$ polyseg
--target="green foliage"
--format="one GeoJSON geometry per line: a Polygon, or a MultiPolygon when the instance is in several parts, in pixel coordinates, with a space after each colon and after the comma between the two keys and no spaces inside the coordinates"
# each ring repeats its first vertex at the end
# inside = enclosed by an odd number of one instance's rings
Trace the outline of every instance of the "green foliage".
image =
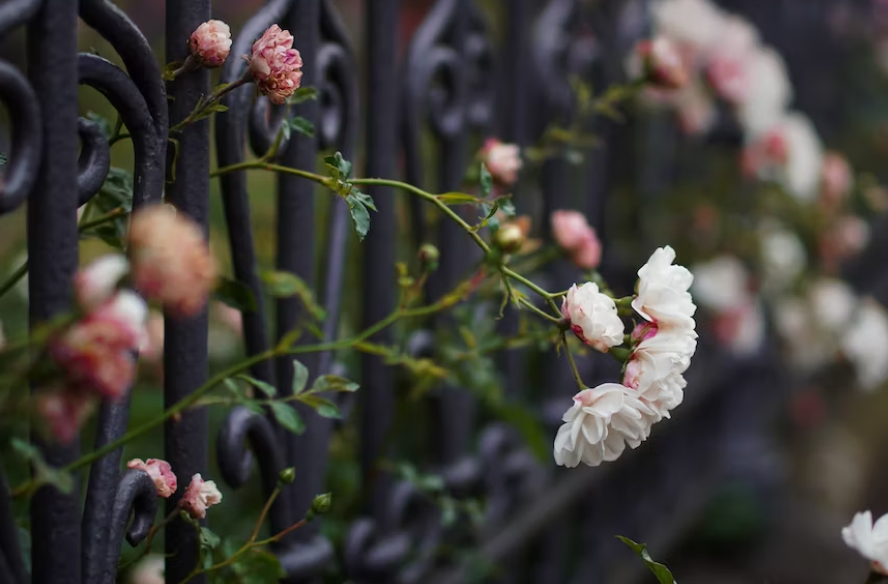
{"type": "Polygon", "coordinates": [[[313,137],[315,133],[315,128],[312,122],[301,116],[295,116],[284,121],[281,127],[282,132],[285,139],[289,139],[292,131],[311,137],[313,137]]]}
{"type": "Polygon", "coordinates": [[[393,466],[396,473],[402,480],[410,483],[437,506],[441,513],[442,524],[446,527],[454,525],[460,516],[465,516],[475,525],[479,525],[483,520],[483,507],[480,501],[472,498],[466,499],[457,499],[447,494],[445,481],[442,476],[433,474],[425,474],[418,471],[415,466],[407,462],[399,462],[393,466]]]}
{"type": "Polygon", "coordinates": [[[121,250],[125,249],[128,221],[132,206],[134,183],[131,173],[123,168],[111,167],[101,190],[89,201],[80,223],[93,221],[111,213],[116,212],[121,214],[113,219],[81,231],[81,238],[98,238],[114,249],[121,250]]]}
{"type": "Polygon", "coordinates": [[[288,105],[294,105],[302,103],[309,100],[316,100],[319,96],[318,90],[313,87],[307,86],[299,87],[287,100],[288,105]]]}
{"type": "Polygon", "coordinates": [[[660,584],[677,584],[671,572],[664,565],[654,561],[648,553],[646,544],[639,544],[628,538],[621,536],[615,536],[621,541],[629,547],[642,559],[649,569],[656,577],[660,584]]]}
{"type": "Polygon", "coordinates": [[[87,119],[97,124],[100,130],[107,140],[113,136],[113,129],[109,119],[93,111],[89,111],[86,115],[87,119]]]}
{"type": "Polygon", "coordinates": [[[286,298],[295,296],[299,298],[312,317],[318,321],[323,321],[326,317],[326,311],[317,303],[314,292],[303,279],[289,272],[269,270],[260,272],[260,277],[265,293],[274,298],[286,298]]]}
{"type": "Polygon", "coordinates": [[[236,377],[245,381],[265,394],[267,397],[272,398],[277,395],[277,389],[272,385],[263,381],[254,378],[248,375],[243,374],[236,377]]]}
{"type": "Polygon", "coordinates": [[[224,277],[220,277],[217,281],[217,286],[213,293],[214,299],[243,312],[254,312],[257,308],[256,300],[250,288],[245,284],[236,280],[224,277]]]}
{"type": "Polygon", "coordinates": [[[293,360],[294,374],[292,385],[292,394],[300,394],[306,387],[309,375],[308,369],[298,360],[293,360]]]}
{"type": "Polygon", "coordinates": [[[345,160],[339,151],[334,154],[324,158],[329,175],[334,182],[329,185],[335,192],[344,198],[347,204],[360,240],[364,239],[369,231],[370,225],[370,216],[369,211],[376,211],[377,209],[371,197],[357,189],[349,180],[351,175],[352,165],[349,161],[345,160]]]}
{"type": "Polygon", "coordinates": [[[12,438],[11,445],[14,452],[31,465],[34,477],[33,482],[34,489],[42,486],[49,485],[54,487],[64,494],[70,494],[73,489],[73,480],[70,474],[48,465],[39,449],[35,446],[18,438],[12,438]]]}
{"type": "Polygon", "coordinates": [[[480,166],[480,177],[479,182],[483,193],[485,197],[489,197],[492,191],[493,181],[492,176],[488,169],[486,165],[482,163],[480,166]]]}
{"type": "Polygon", "coordinates": [[[240,584],[265,584],[278,581],[286,575],[276,555],[270,551],[254,548],[242,555],[232,566],[234,580],[228,578],[225,583],[240,584]]]}
{"type": "Polygon", "coordinates": [[[270,401],[269,405],[271,412],[275,419],[282,427],[295,434],[300,435],[304,433],[305,429],[305,423],[294,408],[289,403],[278,401],[270,401]]]}

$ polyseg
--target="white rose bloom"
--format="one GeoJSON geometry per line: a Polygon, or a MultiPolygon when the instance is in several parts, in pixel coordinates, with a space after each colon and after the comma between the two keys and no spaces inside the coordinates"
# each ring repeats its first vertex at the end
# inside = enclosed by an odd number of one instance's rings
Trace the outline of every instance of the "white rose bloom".
{"type": "Polygon", "coordinates": [[[874,390],[888,378],[888,314],[883,306],[874,299],[866,298],[860,304],[856,314],[840,341],[843,352],[856,369],[859,384],[866,390],[874,390]]]}
{"type": "Polygon", "coordinates": [[[697,334],[692,328],[681,326],[654,327],[648,328],[641,324],[634,334],[634,340],[639,341],[625,369],[623,383],[627,387],[636,391],[640,400],[652,410],[651,424],[669,416],[669,411],[681,404],[686,383],[682,375],[690,365],[690,360],[696,349],[697,334]]]}
{"type": "Polygon", "coordinates": [[[706,51],[719,41],[720,32],[724,19],[723,13],[711,2],[707,0],[663,0],[651,6],[654,28],[658,33],[669,37],[676,41],[690,45],[697,50],[706,51]]]}
{"type": "Polygon", "coordinates": [[[757,47],[759,43],[759,35],[757,29],[747,20],[737,15],[730,15],[724,18],[717,43],[713,48],[713,53],[721,57],[736,58],[745,55],[757,47]]]}
{"type": "Polygon", "coordinates": [[[693,275],[685,267],[673,264],[676,252],[669,246],[655,250],[646,264],[638,270],[639,278],[636,297],[632,303],[633,308],[648,321],[666,324],[694,327],[693,317],[696,307],[688,291],[693,281],[693,275]]]}
{"type": "Polygon", "coordinates": [[[78,301],[85,310],[92,310],[110,298],[114,292],[119,281],[129,270],[129,261],[121,254],[108,254],[97,259],[78,272],[74,281],[75,289],[78,301]]]}
{"type": "Polygon", "coordinates": [[[605,383],[595,388],[583,390],[574,396],[574,404],[563,416],[564,423],[558,430],[554,444],[554,459],[559,466],[575,467],[581,462],[590,466],[599,466],[602,462],[616,460],[625,449],[627,443],[635,448],[649,433],[647,417],[651,415],[650,410],[621,385],[614,383],[605,383]]]}
{"type": "Polygon", "coordinates": [[[775,323],[777,330],[783,339],[789,352],[789,358],[793,366],[805,372],[812,372],[829,360],[834,347],[816,326],[816,320],[808,305],[803,299],[796,297],[782,299],[777,305],[775,312],[775,323]]]}
{"type": "Polygon", "coordinates": [[[871,562],[873,570],[884,575],[888,575],[888,535],[888,515],[884,515],[873,524],[872,515],[870,511],[855,514],[850,525],[843,528],[841,534],[846,544],[857,551],[865,558],[871,562]]]}
{"type": "Polygon", "coordinates": [[[163,556],[152,554],[142,559],[135,567],[131,573],[129,582],[132,584],[165,584],[164,572],[165,568],[165,561],[163,556]]]}
{"type": "Polygon", "coordinates": [[[571,328],[578,337],[586,344],[601,352],[607,352],[610,347],[619,345],[623,342],[624,324],[618,315],[615,303],[610,297],[600,292],[598,286],[593,283],[586,283],[578,288],[574,283],[563,300],[561,310],[564,317],[570,321],[571,328]]]}
{"type": "Polygon", "coordinates": [[[836,334],[844,330],[851,318],[857,303],[857,298],[853,290],[845,283],[839,280],[830,278],[820,278],[811,285],[808,292],[809,303],[818,322],[825,331],[836,334]]]}
{"type": "Polygon", "coordinates": [[[735,334],[730,343],[729,347],[730,351],[739,356],[747,356],[755,353],[764,343],[766,336],[766,321],[763,307],[761,301],[753,297],[741,310],[739,317],[739,324],[735,334]]]}
{"type": "Polygon", "coordinates": [[[746,74],[749,85],[743,102],[739,104],[738,115],[740,123],[749,135],[755,136],[768,130],[780,119],[792,97],[792,90],[784,62],[777,52],[769,48],[757,48],[748,55],[746,61],[746,74]]]}
{"type": "Polygon", "coordinates": [[[763,287],[766,291],[773,292],[785,289],[803,270],[806,264],[807,256],[803,243],[796,234],[788,229],[781,223],[775,220],[769,220],[763,222],[760,228],[760,249],[763,268],[763,287]]]}
{"type": "Polygon", "coordinates": [[[782,179],[787,190],[798,199],[810,202],[818,195],[824,153],[822,144],[812,122],[808,117],[798,113],[791,113],[781,120],[780,125],[787,144],[788,159],[782,174],[782,179]]]}
{"type": "Polygon", "coordinates": [[[694,279],[692,289],[693,297],[698,304],[717,312],[723,312],[737,309],[745,305],[749,300],[749,294],[747,290],[748,274],[746,269],[740,260],[734,256],[725,255],[697,265],[693,267],[694,279]]]}

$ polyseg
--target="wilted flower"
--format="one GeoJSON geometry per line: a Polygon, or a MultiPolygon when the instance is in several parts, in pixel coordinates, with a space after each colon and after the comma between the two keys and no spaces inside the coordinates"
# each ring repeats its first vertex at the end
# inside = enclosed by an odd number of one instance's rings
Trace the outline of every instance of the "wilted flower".
{"type": "Polygon", "coordinates": [[[488,138],[480,152],[480,157],[494,180],[503,185],[509,186],[515,183],[523,164],[521,159],[520,148],[515,144],[505,143],[495,138],[488,138]]]}
{"type": "Polygon", "coordinates": [[[168,498],[177,490],[177,476],[172,472],[170,463],[163,460],[157,459],[148,459],[144,462],[141,458],[131,459],[126,466],[131,469],[135,469],[144,471],[150,476],[154,483],[159,497],[168,498]]]}
{"type": "Polygon", "coordinates": [[[39,416],[44,420],[55,439],[64,444],[72,442],[77,436],[80,428],[95,408],[95,399],[87,391],[76,388],[49,388],[39,392],[35,399],[35,409],[39,416]]]}
{"type": "Polygon", "coordinates": [[[551,220],[553,238],[560,247],[567,252],[570,259],[581,269],[596,269],[601,262],[602,246],[595,231],[588,223],[585,216],[581,213],[576,211],[559,210],[552,213],[551,220]]]}
{"type": "Polygon", "coordinates": [[[648,434],[649,425],[645,414],[651,414],[647,407],[632,395],[631,391],[616,383],[605,383],[595,388],[585,389],[574,396],[573,405],[563,416],[564,423],[558,430],[554,444],[554,459],[559,466],[575,467],[581,462],[590,466],[599,466],[602,462],[616,460],[625,449],[627,443],[633,448],[638,446],[648,434]]]}
{"type": "Polygon", "coordinates": [[[192,34],[189,41],[189,46],[191,53],[201,65],[207,68],[214,68],[221,67],[229,54],[232,42],[229,25],[219,20],[210,20],[200,25],[192,34]]]}
{"type": "Polygon", "coordinates": [[[202,519],[206,517],[206,509],[211,506],[218,504],[222,501],[222,495],[217,488],[214,481],[204,481],[200,474],[194,474],[192,479],[183,496],[179,503],[180,507],[195,519],[202,519]]]}
{"type": "Polygon", "coordinates": [[[167,307],[182,316],[193,316],[203,308],[216,278],[216,264],[210,253],[201,228],[181,213],[173,213],[159,205],[155,205],[134,214],[130,229],[130,247],[134,284],[146,297],[159,299],[167,307]]]}
{"type": "Polygon", "coordinates": [[[108,398],[120,398],[133,383],[136,365],[131,352],[136,351],[143,339],[145,317],[148,310],[143,300],[130,291],[120,291],[114,298],[72,325],[49,343],[49,353],[64,371],[68,382],[76,386],[92,389],[108,398]]]}
{"type": "Polygon", "coordinates": [[[685,267],[673,264],[676,256],[674,251],[669,245],[655,251],[644,266],[638,270],[639,279],[636,296],[632,303],[633,308],[645,319],[659,324],[680,325],[693,327],[693,318],[696,308],[688,291],[693,281],[693,276],[685,267]]]}
{"type": "Polygon", "coordinates": [[[110,298],[114,293],[120,280],[129,271],[129,264],[126,258],[120,254],[108,254],[94,261],[77,273],[74,280],[74,287],[78,302],[83,309],[88,311],[96,308],[110,298]]]}
{"type": "Polygon", "coordinates": [[[854,366],[860,386],[866,390],[874,390],[888,379],[888,314],[883,306],[872,298],[867,298],[860,302],[857,312],[850,323],[841,340],[841,346],[845,355],[854,366]]]}
{"type": "Polygon", "coordinates": [[[612,347],[619,345],[623,342],[624,324],[618,315],[615,303],[610,297],[600,292],[598,286],[594,283],[586,283],[578,288],[574,283],[563,300],[561,310],[562,314],[569,322],[571,329],[581,341],[599,351],[606,352],[612,347]]]}
{"type": "Polygon", "coordinates": [[[644,40],[638,43],[635,50],[641,61],[642,69],[645,80],[656,88],[664,90],[673,90],[682,88],[688,83],[689,75],[686,65],[676,45],[666,37],[661,36],[651,40],[644,40]]]}
{"type": "Polygon", "coordinates": [[[865,558],[871,562],[872,569],[879,574],[888,575],[888,515],[882,516],[873,524],[872,515],[870,511],[855,514],[850,525],[842,529],[842,536],[846,544],[857,551],[865,558]]]}
{"type": "Polygon", "coordinates": [[[301,83],[303,62],[299,51],[293,48],[293,36],[275,24],[266,30],[261,37],[252,45],[252,55],[248,58],[250,71],[261,93],[267,96],[272,103],[278,105],[284,104],[289,97],[299,88],[301,83]]]}
{"type": "Polygon", "coordinates": [[[165,571],[165,560],[163,556],[151,554],[147,556],[136,565],[131,575],[130,584],[165,584],[164,569],[165,571]]]}

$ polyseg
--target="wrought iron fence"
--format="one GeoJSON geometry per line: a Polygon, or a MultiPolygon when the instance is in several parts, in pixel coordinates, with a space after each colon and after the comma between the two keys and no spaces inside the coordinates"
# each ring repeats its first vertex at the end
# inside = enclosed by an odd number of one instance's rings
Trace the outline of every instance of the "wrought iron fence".
{"type": "MultiPolygon", "coordinates": [[[[334,562],[342,565],[350,581],[363,583],[496,581],[548,583],[631,580],[635,575],[614,560],[613,532],[633,533],[657,546],[675,539],[728,470],[737,448],[763,437],[761,397],[779,395],[779,367],[767,351],[738,361],[704,345],[689,382],[688,403],[658,439],[610,467],[558,473],[533,457],[517,432],[502,421],[483,421],[470,394],[457,387],[436,389],[427,465],[445,478],[446,489],[456,497],[477,496],[487,501],[482,529],[449,529],[416,487],[376,468],[393,421],[397,378],[379,357],[365,356],[352,374],[363,386],[351,422],[358,424],[365,508],[338,549],[312,524],[291,534],[275,547],[289,582],[317,582],[334,562]],[[444,544],[477,547],[477,562],[456,563],[438,553],[444,544]]],[[[282,164],[313,169],[320,150],[338,149],[351,159],[363,149],[364,174],[428,185],[441,192],[457,189],[479,138],[493,133],[524,146],[533,142],[550,122],[570,120],[575,106],[570,80],[576,74],[601,86],[620,78],[624,51],[645,32],[644,2],[558,0],[497,2],[502,43],[495,42],[484,12],[472,0],[436,0],[400,59],[397,34],[399,0],[369,0],[364,4],[364,46],[354,47],[331,2],[324,0],[271,0],[241,28],[231,54],[248,54],[250,44],[273,22],[292,31],[306,64],[303,84],[318,87],[322,98],[293,107],[318,128],[315,137],[295,133],[283,146],[282,164]],[[429,168],[421,155],[430,135],[436,168],[429,168]]],[[[0,5],[0,38],[26,25],[28,77],[7,63],[0,63],[0,92],[12,119],[12,149],[0,196],[0,213],[27,203],[30,319],[42,323],[68,306],[71,279],[78,264],[77,208],[97,192],[109,172],[109,144],[93,122],[78,117],[77,85],[99,89],[120,115],[134,142],[135,207],[165,199],[208,228],[211,159],[210,124],[206,119],[186,128],[174,146],[168,141],[169,121],[183,119],[211,89],[208,71],[195,72],[165,86],[155,55],[137,27],[108,0],[7,0],[0,5]],[[78,17],[114,46],[126,70],[98,56],[77,52],[78,17]],[[169,168],[173,147],[177,155],[174,181],[169,168]]],[[[46,584],[113,583],[124,533],[132,545],[144,538],[157,510],[153,484],[137,471],[121,471],[120,449],[92,464],[85,493],[42,488],[31,501],[32,574],[26,572],[8,496],[0,500],[0,582],[46,584]]],[[[220,474],[233,489],[244,485],[255,468],[269,492],[282,468],[297,467],[300,477],[274,504],[269,521],[276,532],[302,517],[324,485],[333,422],[305,410],[306,433],[298,437],[248,409],[234,408],[215,439],[220,474]]],[[[323,254],[318,254],[314,186],[290,175],[277,179],[277,267],[319,287],[329,316],[323,333],[330,338],[338,328],[348,251],[348,212],[341,200],[329,208],[323,254]]],[[[604,210],[609,189],[620,173],[639,174],[655,197],[662,177],[632,156],[609,123],[601,125],[604,147],[591,152],[579,171],[562,160],[547,161],[538,177],[518,186],[519,201],[542,201],[543,212],[580,206],[607,238],[604,210]]],[[[367,325],[381,320],[396,302],[395,280],[389,276],[396,245],[395,192],[375,187],[376,215],[362,251],[362,320],[367,325]]],[[[267,150],[286,112],[245,87],[229,93],[215,130],[215,150],[219,167],[245,160],[245,142],[258,154],[267,150]]],[[[171,407],[208,379],[206,312],[192,319],[166,319],[164,404],[171,407]]],[[[246,176],[233,171],[220,178],[234,276],[261,298],[246,176]]],[[[206,413],[197,410],[165,424],[164,455],[181,476],[207,472],[212,439],[206,413]]],[[[298,323],[305,308],[294,298],[278,299],[271,319],[262,306],[243,316],[246,353],[259,354],[298,323]]],[[[524,355],[515,350],[501,360],[505,384],[513,397],[530,400],[553,431],[566,397],[558,391],[528,386],[524,355]]],[[[189,33],[211,17],[211,0],[166,0],[166,61],[183,60],[189,33]]],[[[434,236],[444,255],[429,292],[438,296],[460,279],[474,257],[452,225],[442,225],[434,236]]],[[[192,526],[175,521],[166,528],[166,582],[181,582],[193,568],[198,546],[192,526]]],[[[103,404],[95,447],[109,443],[126,432],[129,404],[125,402],[103,404]]],[[[252,375],[287,392],[294,376],[290,360],[255,364],[252,375]]],[[[50,465],[66,466],[82,449],[45,444],[34,436],[50,465]]],[[[417,242],[431,230],[420,210],[413,208],[408,228],[417,242]]],[[[326,372],[337,367],[330,352],[305,361],[311,371],[326,372]]],[[[230,58],[221,76],[226,83],[240,78],[247,64],[230,58]]],[[[619,257],[608,256],[604,268],[611,278],[626,280],[619,257]]],[[[591,360],[582,363],[590,378],[602,377],[609,364],[591,360]]],[[[555,389],[564,372],[550,364],[544,376],[555,389]]],[[[572,267],[556,263],[552,276],[570,282],[572,267]]],[[[415,336],[417,352],[430,350],[428,336],[415,336]]],[[[167,513],[177,507],[176,495],[167,502],[167,513]]]]}

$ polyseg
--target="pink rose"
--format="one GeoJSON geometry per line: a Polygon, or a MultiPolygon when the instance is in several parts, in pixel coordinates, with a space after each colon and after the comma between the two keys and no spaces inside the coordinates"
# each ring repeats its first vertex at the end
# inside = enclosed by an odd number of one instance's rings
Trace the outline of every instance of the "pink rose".
{"type": "Polygon", "coordinates": [[[131,459],[127,464],[127,468],[141,470],[147,473],[154,482],[159,497],[168,498],[177,490],[177,476],[172,472],[170,463],[163,460],[157,459],[148,459],[144,462],[141,458],[131,459]]]}
{"type": "Polygon", "coordinates": [[[54,388],[39,392],[35,401],[35,408],[37,412],[47,425],[55,439],[64,444],[72,442],[78,435],[80,428],[92,412],[95,406],[95,399],[87,392],[70,388],[54,388]]]}
{"type": "Polygon", "coordinates": [[[94,261],[77,273],[74,280],[75,291],[78,303],[85,311],[93,310],[110,298],[114,293],[120,280],[129,271],[129,263],[122,254],[108,254],[94,261]]]}
{"type": "Polygon", "coordinates": [[[645,40],[638,43],[636,47],[636,53],[640,58],[646,81],[659,89],[672,90],[682,88],[688,83],[689,77],[686,65],[678,48],[672,41],[665,37],[658,37],[652,40],[645,40]]]}
{"type": "Polygon", "coordinates": [[[520,154],[520,149],[517,145],[502,142],[495,138],[489,138],[485,142],[480,154],[481,159],[488,169],[493,179],[503,185],[513,185],[517,180],[518,174],[523,165],[520,154]]]}
{"type": "Polygon", "coordinates": [[[68,381],[77,387],[90,388],[108,398],[119,398],[128,390],[134,379],[136,366],[131,353],[139,347],[144,336],[144,321],[147,310],[144,301],[131,291],[121,291],[112,299],[50,341],[49,352],[65,373],[68,381]]]}
{"type": "Polygon", "coordinates": [[[267,96],[272,103],[278,105],[284,104],[289,97],[300,87],[303,63],[299,51],[292,48],[293,42],[293,37],[288,31],[284,31],[277,25],[271,25],[252,46],[252,55],[248,58],[250,71],[261,93],[267,96]]]}
{"type": "Polygon", "coordinates": [[[715,58],[708,66],[706,72],[707,80],[721,97],[734,104],[742,103],[746,98],[749,88],[749,83],[745,65],[740,59],[732,58],[715,58]]]}
{"type": "Polygon", "coordinates": [[[602,251],[601,243],[595,231],[588,223],[584,215],[576,211],[559,210],[552,213],[551,220],[553,236],[556,242],[567,254],[573,263],[582,269],[595,269],[600,264],[602,251]]]}
{"type": "Polygon", "coordinates": [[[850,193],[853,185],[853,174],[850,166],[846,158],[837,152],[829,152],[824,155],[821,171],[821,202],[827,210],[834,210],[838,203],[850,193]]]}
{"type": "Polygon", "coordinates": [[[214,481],[204,481],[200,474],[195,474],[179,503],[180,507],[188,513],[195,519],[202,519],[206,517],[206,509],[221,502],[222,498],[222,494],[218,490],[214,481]]]}
{"type": "Polygon", "coordinates": [[[207,68],[214,68],[221,67],[229,54],[232,43],[229,26],[224,22],[217,20],[210,20],[200,25],[192,34],[189,41],[189,46],[191,53],[201,65],[207,68]]]}
{"type": "Polygon", "coordinates": [[[158,204],[134,214],[130,228],[130,247],[134,285],[148,297],[158,299],[168,308],[182,316],[191,316],[197,313],[204,307],[216,277],[216,266],[200,227],[180,212],[171,212],[158,204]]]}

